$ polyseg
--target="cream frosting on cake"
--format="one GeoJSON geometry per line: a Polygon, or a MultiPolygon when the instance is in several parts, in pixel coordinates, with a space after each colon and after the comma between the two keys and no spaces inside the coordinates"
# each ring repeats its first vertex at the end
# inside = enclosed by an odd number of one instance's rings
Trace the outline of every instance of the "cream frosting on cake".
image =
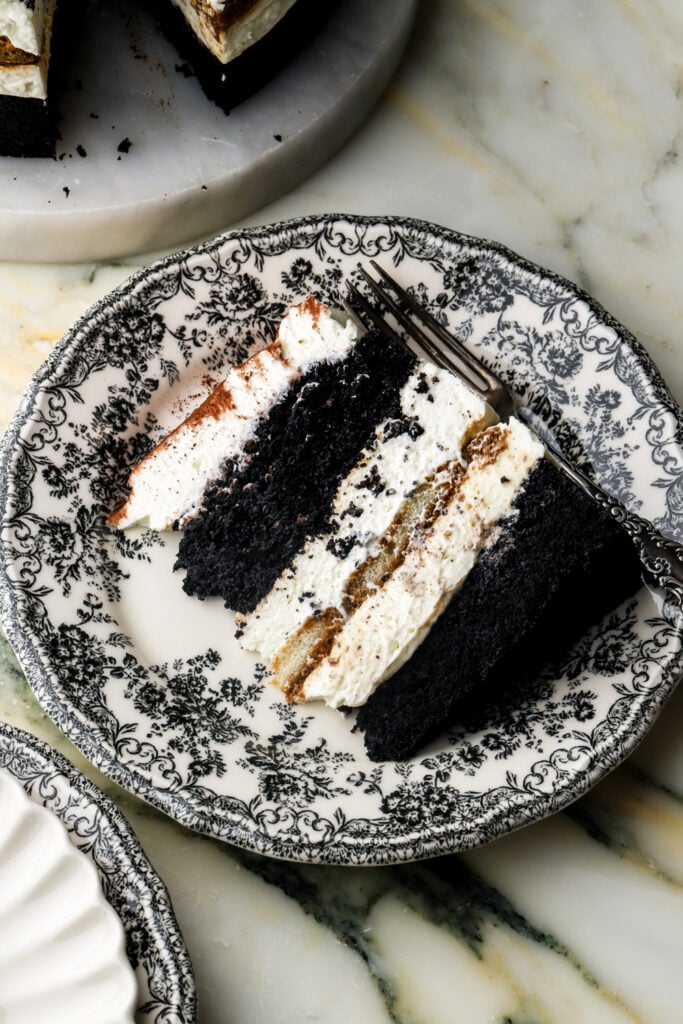
{"type": "Polygon", "coordinates": [[[275,341],[230,371],[204,402],[143,459],[134,469],[129,478],[130,494],[123,506],[109,518],[109,524],[123,528],[138,524],[156,529],[168,529],[196,512],[200,506],[205,489],[217,476],[227,461],[240,458],[257,425],[293,382],[321,361],[333,362],[344,358],[358,339],[358,330],[350,319],[311,298],[289,311],[281,323],[275,341]]]}
{"type": "Polygon", "coordinates": [[[228,0],[173,0],[196,35],[221,63],[227,64],[265,36],[284,17],[296,0],[252,0],[237,2],[228,0]]]}
{"type": "Polygon", "coordinates": [[[40,55],[42,44],[46,18],[55,4],[50,0],[0,0],[0,39],[5,39],[13,47],[35,56],[40,55]]]}

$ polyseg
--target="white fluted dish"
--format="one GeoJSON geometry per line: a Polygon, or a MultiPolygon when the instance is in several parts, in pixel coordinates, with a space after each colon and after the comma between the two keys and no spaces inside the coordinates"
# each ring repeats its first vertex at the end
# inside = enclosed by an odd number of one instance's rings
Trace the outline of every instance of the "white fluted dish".
{"type": "Polygon", "coordinates": [[[102,1024],[132,1024],[137,995],[136,979],[125,953],[125,938],[122,923],[105,899],[97,873],[92,863],[70,843],[66,830],[50,812],[31,801],[23,788],[5,772],[0,771],[0,1018],[4,1024],[76,1024],[96,1019],[102,1024]]]}
{"type": "Polygon", "coordinates": [[[191,1024],[196,1020],[195,988],[192,969],[166,890],[146,858],[128,824],[107,797],[60,755],[24,732],[0,722],[0,1021],[5,1024],[191,1024]]]}

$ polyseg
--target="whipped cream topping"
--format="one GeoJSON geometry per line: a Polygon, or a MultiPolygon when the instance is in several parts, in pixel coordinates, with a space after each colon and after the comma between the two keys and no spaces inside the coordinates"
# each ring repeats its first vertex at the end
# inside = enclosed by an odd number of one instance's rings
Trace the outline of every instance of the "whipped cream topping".
{"type": "Polygon", "coordinates": [[[124,505],[108,519],[110,525],[126,528],[136,524],[156,529],[167,529],[196,512],[200,506],[206,487],[218,477],[227,460],[243,458],[245,445],[254,435],[260,421],[294,382],[319,362],[342,360],[358,339],[358,330],[350,319],[309,297],[304,303],[291,309],[283,320],[274,343],[230,371],[204,402],[142,460],[132,471],[129,480],[131,493],[124,505]]]}

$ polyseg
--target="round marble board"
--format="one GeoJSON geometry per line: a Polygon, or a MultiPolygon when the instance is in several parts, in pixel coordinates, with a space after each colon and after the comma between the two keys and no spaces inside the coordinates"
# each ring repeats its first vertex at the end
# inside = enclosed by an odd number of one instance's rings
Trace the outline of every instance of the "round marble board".
{"type": "Polygon", "coordinates": [[[189,77],[176,50],[157,29],[153,17],[129,0],[103,5],[89,17],[82,44],[70,58],[69,84],[61,106],[64,113],[56,160],[0,159],[0,258],[31,261],[99,260],[170,247],[215,231],[276,198],[322,164],[364,119],[386,85],[402,52],[412,23],[417,0],[340,0],[312,41],[269,83],[227,115],[205,97],[195,77],[189,77]]]}

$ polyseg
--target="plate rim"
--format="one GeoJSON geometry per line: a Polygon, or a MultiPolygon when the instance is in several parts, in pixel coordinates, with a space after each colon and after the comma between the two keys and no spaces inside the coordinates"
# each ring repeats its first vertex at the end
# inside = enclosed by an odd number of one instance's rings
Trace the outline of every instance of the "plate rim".
{"type": "MultiPolygon", "coordinates": [[[[476,830],[464,835],[448,824],[442,830],[381,837],[381,845],[372,839],[344,836],[324,844],[283,838],[254,831],[206,807],[199,808],[178,794],[158,789],[135,769],[121,764],[114,754],[99,746],[96,739],[54,692],[49,669],[44,666],[34,645],[22,635],[15,597],[4,559],[0,559],[0,618],[37,700],[59,727],[92,763],[126,790],[156,807],[183,825],[254,852],[288,860],[312,863],[386,865],[474,848],[567,807],[608,774],[639,745],[676,687],[682,666],[669,667],[655,696],[651,696],[639,719],[639,729],[611,737],[608,751],[602,749],[600,762],[572,775],[571,784],[536,796],[523,804],[499,808],[478,821],[476,830]]],[[[658,403],[676,419],[676,441],[683,449],[683,414],[652,358],[635,336],[579,285],[515,252],[503,243],[474,236],[415,217],[323,213],[228,231],[199,244],[169,254],[136,271],[121,284],[91,305],[74,323],[30,380],[18,409],[0,445],[0,510],[5,508],[8,497],[8,470],[17,440],[31,412],[36,395],[94,318],[111,308],[140,285],[161,278],[193,256],[210,255],[228,243],[243,238],[252,240],[327,228],[338,223],[366,228],[413,229],[454,244],[471,245],[498,254],[508,263],[568,291],[621,337],[636,355],[656,393],[658,403]]]]}
{"type": "MultiPolygon", "coordinates": [[[[106,827],[108,836],[117,842],[125,860],[117,857],[115,870],[106,874],[120,875],[123,869],[134,872],[137,884],[143,887],[145,897],[153,908],[158,925],[163,932],[158,939],[152,931],[146,929],[149,940],[163,956],[172,974],[168,995],[177,998],[177,1005],[162,1008],[165,1014],[169,1009],[177,1011],[177,1024],[193,1024],[197,1019],[196,983],[191,959],[179,926],[167,887],[149,860],[133,828],[111,798],[89,779],[64,755],[28,731],[0,720],[0,768],[8,773],[22,788],[31,802],[48,810],[59,821],[73,846],[86,856],[96,871],[101,885],[103,873],[91,849],[83,850],[71,840],[71,829],[64,819],[63,809],[54,806],[49,794],[36,799],[34,792],[36,781],[34,774],[29,781],[16,771],[17,756],[30,756],[32,768],[53,779],[56,774],[67,781],[70,795],[76,794],[80,805],[94,805],[98,812],[98,821],[106,827]]],[[[105,900],[120,921],[127,941],[128,937],[126,925],[115,903],[103,892],[105,900]]],[[[138,992],[138,1002],[133,1010],[136,1015],[140,1010],[138,992]]]]}

